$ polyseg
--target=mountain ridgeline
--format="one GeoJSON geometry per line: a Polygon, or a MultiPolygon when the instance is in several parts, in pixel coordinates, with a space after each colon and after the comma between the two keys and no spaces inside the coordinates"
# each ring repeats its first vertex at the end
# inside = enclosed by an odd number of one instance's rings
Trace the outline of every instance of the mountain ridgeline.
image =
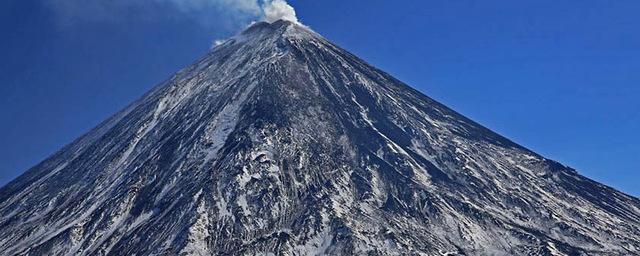
{"type": "Polygon", "coordinates": [[[259,22],[217,47],[103,123],[0,189],[0,255],[640,255],[640,200],[581,176],[574,170],[539,155],[491,131],[426,96],[335,45],[303,25],[282,20],[272,23],[259,22]]]}

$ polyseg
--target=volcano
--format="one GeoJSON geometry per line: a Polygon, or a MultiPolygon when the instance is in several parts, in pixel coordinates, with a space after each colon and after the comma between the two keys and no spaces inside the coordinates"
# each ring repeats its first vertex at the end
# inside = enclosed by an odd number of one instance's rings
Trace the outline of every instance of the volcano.
{"type": "Polygon", "coordinates": [[[302,24],[282,20],[272,23],[258,22],[220,45],[101,124],[0,189],[0,255],[640,255],[640,200],[584,177],[572,169],[533,152],[497,134],[437,102],[337,46],[302,24]]]}

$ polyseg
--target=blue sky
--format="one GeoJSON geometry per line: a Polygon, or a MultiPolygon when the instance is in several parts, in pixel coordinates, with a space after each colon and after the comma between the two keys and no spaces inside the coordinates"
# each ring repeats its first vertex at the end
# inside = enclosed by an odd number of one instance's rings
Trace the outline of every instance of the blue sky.
{"type": "MultiPolygon", "coordinates": [[[[633,195],[640,196],[640,135],[640,26],[640,0],[603,1],[599,0],[566,1],[558,0],[514,1],[510,0],[390,1],[299,0],[290,2],[295,8],[301,21],[334,42],[430,96],[505,136],[545,156],[576,168],[580,173],[633,195]]],[[[175,0],[40,0],[7,0],[0,3],[0,141],[0,185],[4,184],[88,130],[206,52],[213,40],[231,36],[260,14],[253,0],[187,0],[178,6],[175,0]]]]}

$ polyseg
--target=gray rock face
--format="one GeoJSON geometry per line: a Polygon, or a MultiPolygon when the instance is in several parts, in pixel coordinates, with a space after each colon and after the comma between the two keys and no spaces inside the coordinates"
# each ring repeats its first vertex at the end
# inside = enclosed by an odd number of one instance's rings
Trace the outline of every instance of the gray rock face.
{"type": "Polygon", "coordinates": [[[281,21],[272,24],[258,23],[221,45],[85,135],[36,166],[0,190],[0,255],[640,255],[640,201],[582,176],[575,171],[520,146],[449,109],[336,46],[302,25],[281,21]]]}

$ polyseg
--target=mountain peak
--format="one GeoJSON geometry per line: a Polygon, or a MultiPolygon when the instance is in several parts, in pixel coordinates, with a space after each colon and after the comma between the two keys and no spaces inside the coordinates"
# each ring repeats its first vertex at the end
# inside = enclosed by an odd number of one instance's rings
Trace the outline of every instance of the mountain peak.
{"type": "Polygon", "coordinates": [[[256,22],[250,25],[243,31],[240,33],[247,35],[247,34],[251,34],[263,32],[274,32],[292,26],[300,26],[295,23],[290,21],[284,20],[281,19],[272,23],[271,23],[264,21],[256,22]]]}
{"type": "Polygon", "coordinates": [[[256,23],[221,45],[79,139],[0,189],[0,255],[495,255],[640,255],[640,201],[582,176],[568,168],[520,146],[470,120],[336,46],[301,24],[285,21],[256,23]]]}
{"type": "Polygon", "coordinates": [[[300,23],[282,19],[281,19],[271,23],[263,21],[259,22],[255,22],[248,27],[237,36],[236,36],[231,39],[241,39],[245,37],[268,36],[280,36],[290,38],[305,38],[320,37],[320,35],[315,32],[308,27],[300,23]]]}
{"type": "Polygon", "coordinates": [[[302,26],[299,22],[287,20],[285,19],[280,19],[276,21],[271,23],[272,25],[277,27],[288,26],[296,25],[298,26],[302,26]]]}

